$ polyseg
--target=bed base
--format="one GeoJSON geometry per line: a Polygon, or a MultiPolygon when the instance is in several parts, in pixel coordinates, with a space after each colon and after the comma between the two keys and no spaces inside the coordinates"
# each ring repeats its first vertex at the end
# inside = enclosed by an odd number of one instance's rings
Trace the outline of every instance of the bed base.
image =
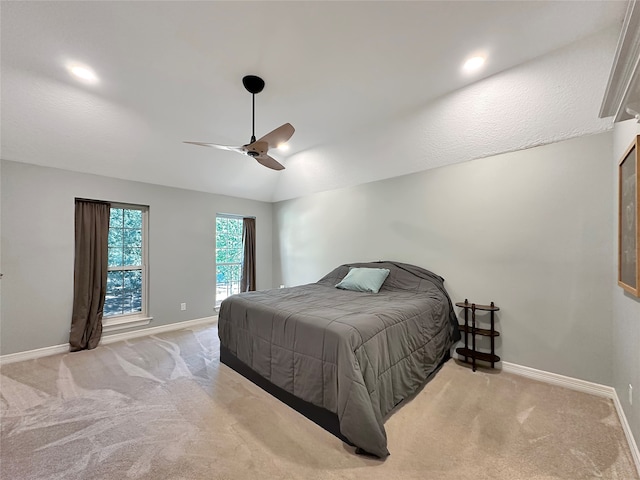
{"type": "MultiPolygon", "coordinates": [[[[328,410],[301,399],[271,382],[259,374],[239,359],[228,349],[220,344],[220,361],[290,407],[298,412],[350,446],[356,446],[347,438],[341,434],[338,416],[334,413],[328,410]]],[[[428,378],[421,388],[429,382],[446,362],[451,358],[448,350],[444,357],[428,378]]],[[[358,447],[356,453],[362,455],[371,455],[358,447]]],[[[405,402],[401,401],[398,406],[405,402]]]]}
{"type": "Polygon", "coordinates": [[[349,445],[354,446],[340,431],[338,416],[334,413],[328,410],[301,399],[271,382],[256,372],[239,359],[228,349],[221,345],[220,348],[220,361],[234,370],[270,394],[349,445]]]}

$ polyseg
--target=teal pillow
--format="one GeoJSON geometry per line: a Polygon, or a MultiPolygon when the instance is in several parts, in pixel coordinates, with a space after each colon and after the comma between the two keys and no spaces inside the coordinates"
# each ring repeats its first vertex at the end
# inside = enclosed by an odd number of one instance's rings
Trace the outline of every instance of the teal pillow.
{"type": "Polygon", "coordinates": [[[389,269],[373,268],[351,268],[348,273],[336,286],[337,288],[361,292],[368,292],[377,293],[391,271],[389,269]]]}

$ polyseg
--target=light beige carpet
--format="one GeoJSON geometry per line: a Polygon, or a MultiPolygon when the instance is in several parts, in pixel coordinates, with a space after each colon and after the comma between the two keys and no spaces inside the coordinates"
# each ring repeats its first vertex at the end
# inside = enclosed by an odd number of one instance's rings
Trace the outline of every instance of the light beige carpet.
{"type": "Polygon", "coordinates": [[[392,415],[386,423],[391,455],[384,461],[356,456],[352,449],[219,362],[217,330],[210,327],[179,331],[100,347],[92,351],[61,355],[7,365],[0,369],[1,412],[0,477],[7,480],[138,479],[495,479],[638,479],[625,438],[611,401],[503,373],[473,372],[451,360],[415,398],[392,415]]]}

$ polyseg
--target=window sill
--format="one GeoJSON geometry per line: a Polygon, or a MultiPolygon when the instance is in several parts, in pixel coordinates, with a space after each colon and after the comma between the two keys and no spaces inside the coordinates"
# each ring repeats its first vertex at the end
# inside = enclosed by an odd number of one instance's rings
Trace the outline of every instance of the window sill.
{"type": "Polygon", "coordinates": [[[102,326],[103,324],[103,333],[113,332],[114,331],[144,326],[149,324],[153,317],[141,316],[126,316],[124,317],[119,317],[111,319],[103,319],[102,326]]]}

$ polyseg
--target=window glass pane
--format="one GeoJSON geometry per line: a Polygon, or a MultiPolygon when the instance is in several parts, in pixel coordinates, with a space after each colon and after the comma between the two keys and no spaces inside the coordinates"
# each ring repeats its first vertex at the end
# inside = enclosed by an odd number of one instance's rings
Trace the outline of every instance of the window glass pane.
{"type": "Polygon", "coordinates": [[[126,313],[136,313],[141,311],[142,301],[142,273],[139,269],[134,271],[124,271],[124,309],[126,313]]]}
{"type": "Polygon", "coordinates": [[[241,219],[235,218],[231,218],[229,219],[228,220],[229,224],[228,222],[229,233],[233,234],[235,236],[241,235],[242,231],[243,220],[241,219]]]}
{"type": "Polygon", "coordinates": [[[139,270],[126,270],[123,272],[124,276],[124,280],[123,287],[128,292],[136,291],[134,292],[141,292],[142,282],[142,272],[139,270]]]}
{"type": "Polygon", "coordinates": [[[123,264],[123,248],[111,248],[111,246],[108,250],[108,267],[120,266],[124,265],[123,264]]]}
{"type": "Polygon", "coordinates": [[[233,250],[229,251],[229,257],[231,262],[241,263],[243,258],[243,251],[240,249],[236,249],[238,250],[233,250]]]}
{"type": "Polygon", "coordinates": [[[115,295],[119,294],[123,287],[123,282],[124,272],[120,271],[110,271],[107,275],[107,295],[115,295]]]}
{"type": "Polygon", "coordinates": [[[103,313],[103,318],[116,315],[122,315],[122,301],[120,296],[106,296],[103,313]]]}
{"type": "Polygon", "coordinates": [[[124,209],[124,227],[134,229],[142,229],[142,211],[140,210],[124,209]]]}
{"type": "Polygon", "coordinates": [[[142,247],[142,231],[138,229],[133,230],[129,229],[125,229],[123,232],[123,237],[125,245],[131,247],[142,247]]]}
{"type": "Polygon", "coordinates": [[[143,296],[139,295],[132,294],[132,298],[131,305],[132,310],[136,312],[141,312],[142,310],[142,297],[143,296]]]}
{"type": "Polygon", "coordinates": [[[227,229],[227,225],[228,223],[226,218],[219,218],[219,216],[216,220],[216,232],[219,234],[220,238],[224,238],[226,235],[227,229]]]}
{"type": "Polygon", "coordinates": [[[109,224],[110,228],[122,228],[123,224],[123,209],[113,208],[111,208],[110,213],[110,222],[109,224]]]}
{"type": "Polygon", "coordinates": [[[123,282],[124,272],[118,271],[113,271],[107,273],[107,285],[104,310],[104,316],[122,315],[122,300],[123,282]]]}
{"type": "Polygon", "coordinates": [[[124,254],[123,265],[128,266],[142,266],[142,249],[138,247],[124,247],[124,254]]]}
{"type": "Polygon", "coordinates": [[[122,230],[120,229],[114,228],[110,228],[109,231],[108,239],[108,243],[109,247],[121,247],[122,245],[123,239],[122,230]]]}
{"type": "Polygon", "coordinates": [[[217,268],[216,278],[218,283],[227,283],[231,282],[230,271],[230,266],[228,265],[219,265],[217,268]]]}
{"type": "Polygon", "coordinates": [[[234,267],[231,272],[231,276],[234,283],[239,283],[241,279],[241,266],[239,265],[234,265],[234,267]]]}
{"type": "Polygon", "coordinates": [[[240,249],[219,249],[216,253],[216,263],[237,263],[242,262],[243,255],[243,251],[240,249]]]}

